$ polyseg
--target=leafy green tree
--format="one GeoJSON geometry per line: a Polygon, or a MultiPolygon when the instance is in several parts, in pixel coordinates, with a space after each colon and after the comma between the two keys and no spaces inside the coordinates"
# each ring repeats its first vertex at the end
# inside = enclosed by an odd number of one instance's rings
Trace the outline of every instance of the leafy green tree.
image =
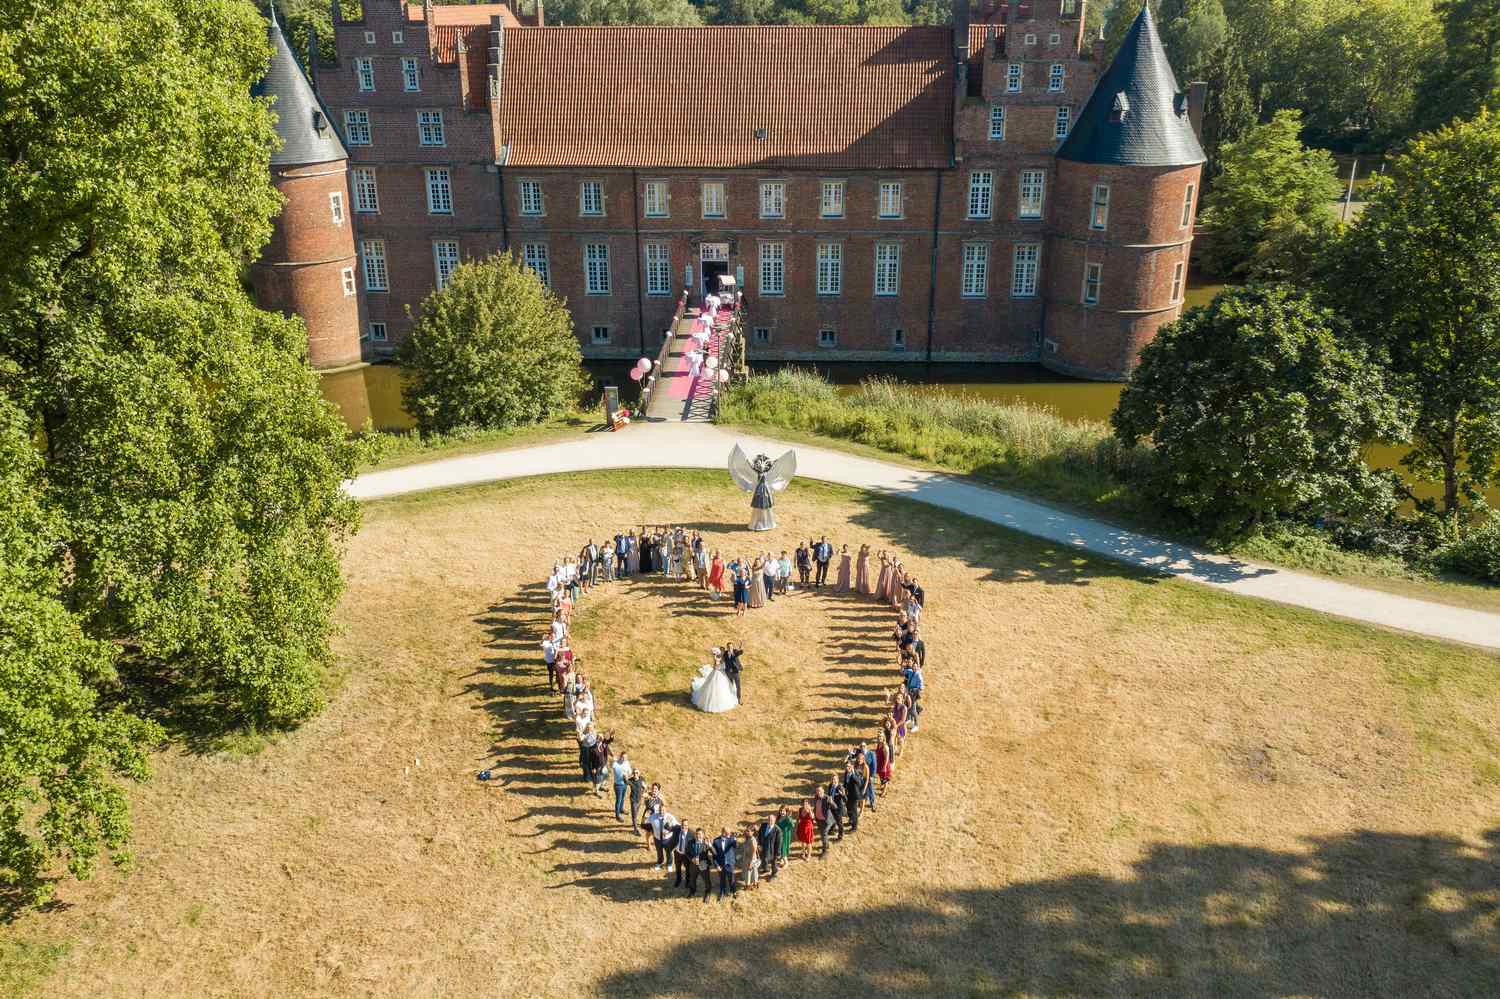
{"type": "Polygon", "coordinates": [[[540,282],[534,273],[503,253],[477,263],[464,263],[453,272],[444,288],[430,294],[421,306],[417,323],[400,350],[400,359],[410,373],[403,390],[404,403],[424,433],[446,433],[465,428],[505,428],[539,422],[574,405],[587,385],[570,314],[563,303],[540,282]]]}
{"type": "Polygon", "coordinates": [[[1158,12],[1163,45],[1180,82],[1204,79],[1217,56],[1228,40],[1229,31],[1228,20],[1220,0],[1161,0],[1158,12]]]}
{"type": "Polygon", "coordinates": [[[1269,278],[1295,274],[1318,254],[1338,229],[1331,207],[1339,193],[1334,161],[1327,151],[1306,149],[1300,141],[1300,115],[1283,110],[1268,123],[1251,129],[1238,141],[1224,145],[1221,154],[1221,170],[1205,203],[1201,222],[1211,233],[1202,252],[1205,268],[1218,275],[1269,278]]]}
{"type": "Polygon", "coordinates": [[[278,197],[268,182],[268,155],[275,138],[268,107],[248,94],[268,59],[263,20],[243,0],[82,0],[64,7],[0,0],[6,23],[26,26],[0,36],[0,132],[9,169],[0,172],[0,210],[9,223],[0,239],[0,365],[10,367],[4,390],[44,447],[36,482],[43,505],[56,522],[59,601],[75,614],[85,637],[114,644],[128,695],[162,695],[179,709],[190,703],[213,724],[283,725],[305,718],[319,707],[343,537],[357,523],[357,506],[340,491],[359,454],[306,364],[302,323],[254,310],[240,287],[239,272],[267,240],[278,197]]]}
{"type": "Polygon", "coordinates": [[[1298,57],[1297,99],[1310,135],[1330,143],[1356,141],[1382,148],[1403,133],[1415,105],[1416,87],[1423,69],[1434,62],[1433,40],[1438,33],[1429,0],[1362,0],[1332,3],[1324,7],[1324,19],[1303,34],[1298,57]]]}
{"type": "Polygon", "coordinates": [[[1437,0],[1435,10],[1442,23],[1444,44],[1441,57],[1430,61],[1422,82],[1414,116],[1419,128],[1436,128],[1454,119],[1473,117],[1480,109],[1500,110],[1500,0],[1437,0]]]}
{"type": "Polygon", "coordinates": [[[688,0],[555,0],[545,6],[547,22],[565,25],[672,25],[692,26],[703,24],[698,9],[688,0]]]}
{"type": "Polygon", "coordinates": [[[1343,238],[1327,283],[1328,296],[1355,320],[1355,329],[1389,357],[1393,385],[1415,412],[1410,451],[1403,463],[1417,479],[1442,483],[1441,511],[1456,534],[1467,510],[1490,484],[1500,481],[1500,116],[1485,114],[1416,138],[1376,185],[1365,211],[1343,238]]]}
{"type": "Polygon", "coordinates": [[[62,863],[75,877],[88,877],[101,851],[109,851],[116,864],[127,861],[128,809],[118,778],[144,780],[147,775],[145,747],[160,734],[151,723],[132,717],[119,706],[101,707],[100,691],[113,686],[115,650],[109,643],[86,638],[76,617],[60,602],[60,576],[55,555],[59,523],[40,502],[43,460],[20,411],[0,395],[0,734],[0,882],[11,886],[21,904],[42,903],[51,896],[53,871],[62,863]]]}
{"type": "Polygon", "coordinates": [[[1397,407],[1383,386],[1381,371],[1349,337],[1343,320],[1287,286],[1254,285],[1223,292],[1207,307],[1192,309],[1148,344],[1111,420],[1118,438],[1130,446],[1146,438],[1154,444],[1153,467],[1145,488],[1155,501],[1184,513],[1200,528],[1212,534],[1234,534],[1278,518],[1327,511],[1365,515],[1385,513],[1394,503],[1390,481],[1367,467],[1361,449],[1371,439],[1388,439],[1400,431],[1397,407]]]}
{"type": "Polygon", "coordinates": [[[1106,66],[1114,59],[1127,33],[1144,6],[1145,0],[1110,0],[1104,23],[1104,65],[1106,66]]]}

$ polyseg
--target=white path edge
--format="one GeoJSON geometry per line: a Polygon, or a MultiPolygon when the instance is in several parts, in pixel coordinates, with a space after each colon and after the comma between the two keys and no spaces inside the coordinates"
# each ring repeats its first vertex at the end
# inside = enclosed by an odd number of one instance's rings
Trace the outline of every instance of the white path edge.
{"type": "Polygon", "coordinates": [[[1500,614],[1451,606],[1367,589],[1307,574],[1242,561],[1122,529],[948,476],[815,447],[787,444],[699,424],[637,424],[620,433],[591,433],[574,440],[445,459],[362,475],[344,484],[349,494],[362,501],[426,490],[558,473],[621,468],[675,467],[725,469],[730,446],[739,441],[751,455],[760,452],[775,456],[791,446],[798,451],[798,475],[921,501],[1150,571],[1237,594],[1310,609],[1348,619],[1491,649],[1500,649],[1500,614]]]}

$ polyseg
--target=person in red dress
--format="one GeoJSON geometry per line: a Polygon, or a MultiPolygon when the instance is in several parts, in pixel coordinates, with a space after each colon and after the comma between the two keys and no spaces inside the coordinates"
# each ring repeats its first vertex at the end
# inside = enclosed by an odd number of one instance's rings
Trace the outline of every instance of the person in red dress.
{"type": "Polygon", "coordinates": [[[716,549],[713,554],[708,576],[708,584],[714,599],[719,599],[725,589],[725,565],[719,553],[716,549]]]}
{"type": "Polygon", "coordinates": [[[803,859],[810,859],[812,846],[814,839],[814,824],[812,808],[808,800],[803,800],[796,825],[796,837],[803,849],[803,859]]]}

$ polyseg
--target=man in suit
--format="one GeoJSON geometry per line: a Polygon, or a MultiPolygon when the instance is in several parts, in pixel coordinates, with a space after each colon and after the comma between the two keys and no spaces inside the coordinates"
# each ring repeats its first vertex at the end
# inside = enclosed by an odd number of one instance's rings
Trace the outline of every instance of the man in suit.
{"type": "Polygon", "coordinates": [[[700,859],[705,852],[709,850],[709,843],[705,836],[704,830],[696,827],[686,838],[686,845],[683,852],[684,861],[687,867],[687,895],[691,897],[696,894],[698,874],[700,869],[700,859]]]}
{"type": "Polygon", "coordinates": [[[768,552],[763,564],[762,572],[767,602],[773,602],[776,590],[776,573],[779,562],[768,552]]]}
{"type": "Polygon", "coordinates": [[[642,803],[646,788],[645,776],[632,768],[632,772],[627,781],[630,799],[631,822],[633,833],[640,835],[640,819],[642,803]]]}
{"type": "Polygon", "coordinates": [[[815,585],[820,588],[825,585],[829,564],[833,555],[833,546],[827,542],[826,536],[822,536],[814,550],[814,556],[817,566],[815,585]]]}
{"type": "Polygon", "coordinates": [[[629,551],[629,537],[624,535],[615,535],[616,564],[616,576],[623,579],[629,575],[627,558],[629,551]]]}
{"type": "Polygon", "coordinates": [[[796,566],[798,571],[800,584],[804,589],[808,587],[812,568],[810,546],[806,544],[799,544],[795,554],[796,566]]]}
{"type": "Polygon", "coordinates": [[[587,581],[591,586],[599,581],[602,569],[599,546],[590,538],[586,548],[586,553],[589,575],[587,581]]]}
{"type": "Polygon", "coordinates": [[[743,703],[741,692],[741,674],[742,666],[741,662],[742,648],[726,644],[723,656],[723,668],[726,675],[733,685],[737,701],[743,703]]]}
{"type": "Polygon", "coordinates": [[[758,834],[760,845],[762,862],[768,880],[775,878],[782,840],[781,831],[776,821],[776,815],[772,813],[767,815],[760,827],[758,834]]]}
{"type": "Polygon", "coordinates": [[[737,890],[735,877],[737,858],[737,842],[726,827],[721,827],[721,833],[713,842],[713,849],[715,864],[720,874],[718,897],[721,901],[727,892],[733,897],[737,890]]]}
{"type": "Polygon", "coordinates": [[[846,763],[843,781],[845,793],[846,807],[848,812],[850,831],[856,833],[865,798],[868,782],[862,775],[860,770],[855,768],[854,763],[846,763]]]}
{"type": "Polygon", "coordinates": [[[819,786],[815,790],[813,801],[813,808],[815,825],[820,839],[820,857],[826,857],[828,850],[828,835],[834,820],[831,805],[823,787],[819,786]]]}
{"type": "Polygon", "coordinates": [[[691,877],[685,869],[690,866],[688,856],[690,847],[694,840],[694,833],[683,823],[677,831],[674,844],[674,860],[675,868],[674,887],[681,887],[686,877],[691,885],[691,877]]]}
{"type": "Polygon", "coordinates": [[[842,774],[835,773],[826,789],[826,794],[832,819],[831,828],[837,841],[841,842],[844,834],[844,823],[847,813],[847,807],[842,774]]]}

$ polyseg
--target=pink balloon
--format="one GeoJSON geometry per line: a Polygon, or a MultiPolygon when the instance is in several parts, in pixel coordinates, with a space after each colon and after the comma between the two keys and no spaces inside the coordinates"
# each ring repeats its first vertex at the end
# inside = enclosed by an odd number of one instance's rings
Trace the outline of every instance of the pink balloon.
{"type": "Polygon", "coordinates": [[[652,369],[653,363],[649,358],[642,357],[637,363],[637,367],[644,371],[649,371],[652,369]]]}
{"type": "Polygon", "coordinates": [[[637,368],[630,371],[630,377],[635,381],[639,382],[645,375],[641,369],[637,368]]]}

